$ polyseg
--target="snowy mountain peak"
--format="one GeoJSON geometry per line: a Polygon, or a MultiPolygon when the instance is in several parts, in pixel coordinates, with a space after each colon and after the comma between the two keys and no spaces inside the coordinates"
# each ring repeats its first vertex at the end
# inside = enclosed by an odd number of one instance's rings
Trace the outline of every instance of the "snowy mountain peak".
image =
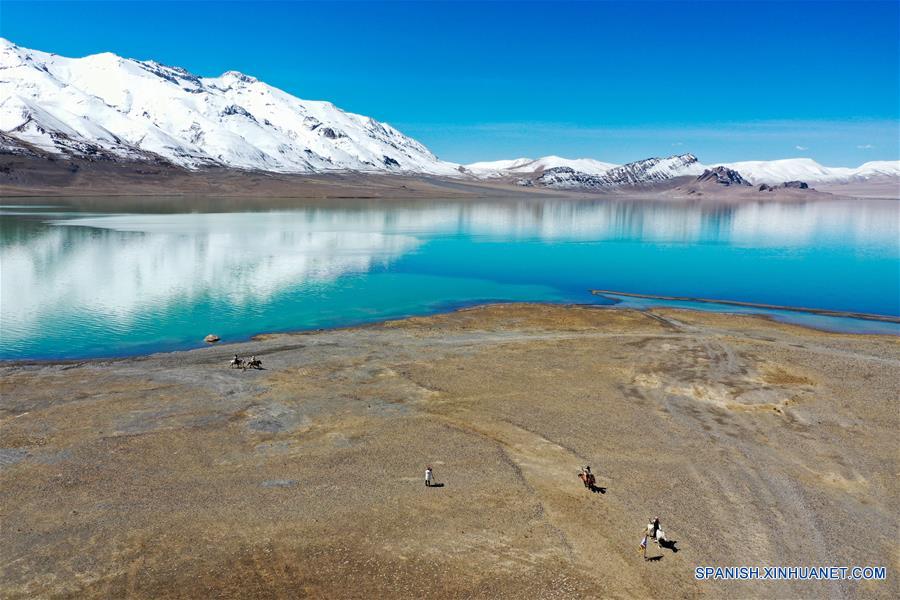
{"type": "Polygon", "coordinates": [[[108,52],[75,59],[23,48],[0,37],[0,130],[6,137],[54,154],[109,160],[162,160],[193,169],[209,165],[282,172],[358,171],[407,172],[458,175],[457,165],[440,161],[421,144],[373,118],[342,111],[329,102],[302,100],[238,71],[227,71],[218,77],[204,78],[178,67],[124,58],[108,52]]]}
{"type": "Polygon", "coordinates": [[[234,70],[230,70],[223,73],[219,78],[233,80],[241,82],[250,84],[258,82],[256,78],[234,70]]]}

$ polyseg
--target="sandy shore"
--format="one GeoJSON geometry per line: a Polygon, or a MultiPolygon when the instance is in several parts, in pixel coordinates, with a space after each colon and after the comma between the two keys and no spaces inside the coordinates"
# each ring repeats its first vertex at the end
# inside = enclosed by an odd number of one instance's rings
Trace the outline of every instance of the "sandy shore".
{"type": "Polygon", "coordinates": [[[554,196],[573,196],[561,191],[525,188],[505,182],[490,182],[467,179],[452,179],[419,175],[347,173],[291,174],[223,169],[206,169],[191,171],[164,164],[118,163],[98,161],[33,159],[0,154],[0,196],[15,198],[17,202],[27,202],[29,197],[89,197],[94,198],[132,196],[171,197],[212,197],[226,205],[233,198],[332,199],[367,199],[404,200],[531,197],[554,196]]]}
{"type": "Polygon", "coordinates": [[[0,593],[1,597],[368,597],[670,597],[889,598],[898,597],[898,387],[900,383],[900,339],[824,333],[753,317],[663,309],[641,312],[616,308],[502,305],[343,330],[262,337],[252,342],[126,360],[1,366],[0,439],[0,593]],[[889,570],[886,582],[698,582],[693,570],[699,565],[882,566],[889,570]],[[641,529],[656,514],[680,551],[649,549],[658,560],[644,562],[638,550],[641,529]],[[232,353],[261,355],[266,370],[243,372],[225,366],[232,353]],[[592,464],[605,493],[588,493],[575,476],[582,464],[592,464]],[[421,476],[426,464],[432,465],[441,488],[425,489],[421,476]]]}

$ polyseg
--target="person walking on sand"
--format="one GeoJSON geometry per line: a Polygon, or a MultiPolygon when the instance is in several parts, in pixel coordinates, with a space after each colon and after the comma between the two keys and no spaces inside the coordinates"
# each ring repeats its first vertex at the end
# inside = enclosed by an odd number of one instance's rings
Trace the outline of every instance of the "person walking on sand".
{"type": "Polygon", "coordinates": [[[433,479],[433,472],[432,467],[428,466],[425,471],[425,483],[426,487],[430,487],[432,485],[433,479]]]}

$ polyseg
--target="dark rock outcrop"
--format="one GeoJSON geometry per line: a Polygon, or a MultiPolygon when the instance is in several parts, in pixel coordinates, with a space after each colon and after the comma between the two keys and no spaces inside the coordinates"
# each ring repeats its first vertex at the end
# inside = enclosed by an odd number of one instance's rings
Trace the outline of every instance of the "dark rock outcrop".
{"type": "Polygon", "coordinates": [[[782,183],[782,187],[786,188],[803,189],[809,189],[809,185],[805,182],[799,181],[790,181],[782,183]]]}
{"type": "Polygon", "coordinates": [[[798,181],[788,181],[778,185],[761,184],[757,189],[761,192],[773,192],[779,189],[810,189],[808,184],[806,182],[798,181]]]}
{"type": "Polygon", "coordinates": [[[563,188],[578,188],[591,189],[607,187],[611,184],[602,176],[596,176],[574,170],[572,167],[556,167],[544,170],[541,176],[536,179],[536,182],[543,186],[563,188]]]}
{"type": "Polygon", "coordinates": [[[708,182],[726,186],[738,185],[739,186],[751,186],[751,184],[746,180],[735,170],[722,166],[718,166],[711,169],[707,169],[698,177],[696,181],[701,183],[708,182]]]}
{"type": "Polygon", "coordinates": [[[255,122],[257,121],[254,116],[248,111],[242,107],[238,105],[228,105],[222,112],[221,115],[223,116],[239,115],[247,118],[255,122]]]}

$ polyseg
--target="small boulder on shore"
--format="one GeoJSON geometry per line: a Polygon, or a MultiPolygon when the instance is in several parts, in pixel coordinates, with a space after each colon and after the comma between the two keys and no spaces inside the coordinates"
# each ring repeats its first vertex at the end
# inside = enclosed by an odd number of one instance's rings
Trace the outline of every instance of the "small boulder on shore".
{"type": "Polygon", "coordinates": [[[214,343],[219,341],[220,337],[214,334],[207,334],[209,335],[205,336],[204,341],[208,343],[214,343]]]}
{"type": "Polygon", "coordinates": [[[785,189],[809,189],[809,185],[805,182],[801,181],[788,181],[778,185],[761,184],[758,189],[760,191],[767,191],[772,192],[780,188],[785,189]]]}
{"type": "Polygon", "coordinates": [[[787,181],[782,184],[784,188],[805,189],[809,189],[809,185],[805,182],[801,181],[787,181]]]}

